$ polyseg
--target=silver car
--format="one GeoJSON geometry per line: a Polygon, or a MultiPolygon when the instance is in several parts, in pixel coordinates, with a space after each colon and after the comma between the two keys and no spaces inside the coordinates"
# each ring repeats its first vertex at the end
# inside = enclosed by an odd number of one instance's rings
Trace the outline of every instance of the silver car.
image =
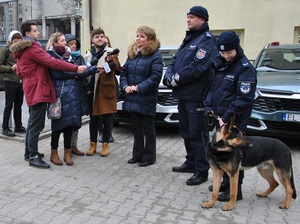
{"type": "Polygon", "coordinates": [[[258,81],[257,86],[257,93],[252,112],[250,121],[248,125],[248,131],[251,133],[258,133],[262,135],[266,135],[279,137],[283,136],[294,137],[299,137],[300,131],[300,44],[281,44],[277,42],[266,45],[265,47],[260,53],[254,63],[254,67],[256,68],[258,81]]]}
{"type": "MultiPolygon", "coordinates": [[[[156,108],[156,112],[155,121],[156,124],[171,125],[177,125],[179,121],[178,118],[178,111],[177,106],[179,101],[172,96],[172,90],[167,88],[163,85],[161,80],[159,87],[158,94],[158,100],[156,108]]],[[[177,51],[179,47],[169,46],[161,47],[159,50],[162,56],[164,65],[163,70],[163,77],[168,65],[172,62],[173,57],[177,51]]],[[[121,122],[131,123],[130,117],[128,112],[123,110],[122,106],[124,101],[123,100],[123,95],[121,92],[117,103],[117,113],[114,119],[114,124],[119,124],[117,123],[121,122]]]]}

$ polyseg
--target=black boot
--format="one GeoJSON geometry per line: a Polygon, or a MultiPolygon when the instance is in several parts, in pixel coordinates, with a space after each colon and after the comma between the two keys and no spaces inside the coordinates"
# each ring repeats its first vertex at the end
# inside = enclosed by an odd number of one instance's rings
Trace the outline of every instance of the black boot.
{"type": "MultiPolygon", "coordinates": [[[[218,201],[225,202],[229,201],[230,199],[230,189],[228,188],[229,189],[219,195],[218,197],[218,201]]],[[[241,187],[241,184],[238,184],[238,187],[237,200],[241,200],[243,199],[241,187]]]]}
{"type": "MultiPolygon", "coordinates": [[[[223,175],[223,179],[220,187],[219,192],[225,192],[225,191],[229,190],[229,177],[225,172],[223,175]]],[[[211,190],[211,193],[213,189],[213,185],[210,185],[208,188],[210,192],[211,190]]]]}
{"type": "MultiPolygon", "coordinates": [[[[224,192],[229,189],[229,184],[227,183],[222,182],[220,187],[219,192],[224,192]]],[[[211,191],[212,193],[213,189],[213,185],[211,185],[208,187],[209,191],[211,191]]]]}

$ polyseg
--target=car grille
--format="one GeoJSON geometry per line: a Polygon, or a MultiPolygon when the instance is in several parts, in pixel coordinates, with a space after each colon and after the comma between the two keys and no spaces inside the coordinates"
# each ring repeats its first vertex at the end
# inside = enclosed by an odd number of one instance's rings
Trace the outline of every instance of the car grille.
{"type": "Polygon", "coordinates": [[[171,92],[159,92],[158,95],[158,103],[163,106],[177,106],[178,104],[178,99],[176,99],[173,97],[171,92]]]}
{"type": "MultiPolygon", "coordinates": [[[[268,128],[267,131],[272,132],[289,133],[293,134],[297,133],[300,134],[300,123],[294,122],[273,121],[271,121],[263,120],[263,121],[267,127],[268,128]]],[[[249,125],[253,126],[260,127],[260,125],[257,119],[255,119],[251,118],[248,124],[249,125]]]]}
{"type": "Polygon", "coordinates": [[[274,112],[280,110],[281,110],[300,111],[300,100],[290,99],[270,98],[269,98],[260,97],[256,99],[253,106],[253,110],[261,111],[266,112],[274,112]]]}
{"type": "MultiPolygon", "coordinates": [[[[162,105],[163,106],[177,106],[178,104],[178,99],[176,99],[173,97],[171,92],[159,92],[158,95],[158,104],[162,105]]],[[[118,101],[123,101],[124,99],[124,95],[122,94],[121,93],[118,97],[118,101]]]]}

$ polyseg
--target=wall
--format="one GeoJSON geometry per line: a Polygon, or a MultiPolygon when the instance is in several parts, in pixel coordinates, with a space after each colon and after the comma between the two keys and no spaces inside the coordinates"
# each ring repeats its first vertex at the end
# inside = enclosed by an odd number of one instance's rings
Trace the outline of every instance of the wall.
{"type": "MultiPolygon", "coordinates": [[[[209,13],[209,24],[212,31],[217,34],[225,30],[234,30],[240,32],[241,36],[241,43],[247,56],[253,60],[265,44],[272,41],[279,41],[283,43],[291,43],[297,41],[299,34],[294,32],[299,32],[300,20],[299,12],[300,4],[300,0],[289,0],[285,1],[279,0],[208,0],[162,0],[125,0],[92,0],[92,24],[94,28],[101,26],[109,37],[114,47],[118,47],[121,51],[120,58],[123,63],[126,58],[127,46],[135,40],[136,30],[140,25],[147,25],[155,29],[158,37],[163,45],[179,45],[184,37],[186,28],[186,13],[188,9],[195,5],[201,5],[207,8],[209,13]]],[[[82,32],[81,38],[83,43],[83,50],[89,45],[88,20],[89,16],[87,7],[89,2],[85,0],[82,5],[83,9],[82,32]]]]}

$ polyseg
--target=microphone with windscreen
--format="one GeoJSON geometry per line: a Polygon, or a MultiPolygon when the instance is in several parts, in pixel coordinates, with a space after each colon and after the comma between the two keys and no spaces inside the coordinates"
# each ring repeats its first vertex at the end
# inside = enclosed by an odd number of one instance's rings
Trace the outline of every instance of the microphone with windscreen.
{"type": "Polygon", "coordinates": [[[118,54],[120,52],[119,49],[115,48],[117,49],[115,49],[112,51],[107,53],[107,56],[112,56],[110,55],[118,54]]]}

